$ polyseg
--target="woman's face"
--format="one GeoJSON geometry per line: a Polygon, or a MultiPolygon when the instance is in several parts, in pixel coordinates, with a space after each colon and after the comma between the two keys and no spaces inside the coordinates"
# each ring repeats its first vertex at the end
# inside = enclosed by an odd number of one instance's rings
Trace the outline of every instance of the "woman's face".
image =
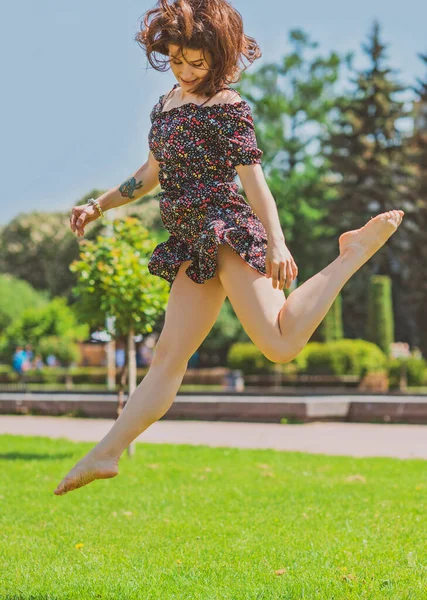
{"type": "Polygon", "coordinates": [[[182,55],[179,46],[169,44],[169,53],[171,68],[181,87],[188,92],[196,86],[203,79],[207,76],[207,73],[212,64],[210,53],[206,52],[207,56],[203,57],[203,51],[184,48],[182,55]]]}

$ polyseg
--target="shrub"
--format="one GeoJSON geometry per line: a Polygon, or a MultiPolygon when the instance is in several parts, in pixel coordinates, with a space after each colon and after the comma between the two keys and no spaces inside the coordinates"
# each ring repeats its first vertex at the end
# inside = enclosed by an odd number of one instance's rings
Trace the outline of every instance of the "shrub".
{"type": "Polygon", "coordinates": [[[229,350],[227,356],[227,364],[232,369],[238,369],[242,370],[244,374],[252,374],[272,372],[274,363],[268,360],[254,344],[250,342],[239,342],[232,345],[229,350]]]}
{"type": "Polygon", "coordinates": [[[375,343],[388,355],[390,351],[390,345],[394,340],[394,327],[393,314],[392,291],[392,282],[390,277],[385,275],[375,275],[370,278],[368,292],[367,338],[372,342],[375,343]]]}
{"type": "Polygon", "coordinates": [[[332,341],[343,339],[342,303],[342,298],[341,294],[338,294],[329,310],[319,326],[319,333],[323,342],[326,343],[332,341]]]}
{"type": "Polygon", "coordinates": [[[323,374],[342,375],[349,374],[356,375],[363,377],[369,372],[376,372],[386,369],[387,357],[378,346],[370,342],[359,339],[343,339],[326,343],[318,342],[309,342],[292,362],[297,365],[298,372],[310,374],[323,374]]]}
{"type": "Polygon", "coordinates": [[[360,375],[362,378],[369,373],[381,372],[387,369],[387,356],[379,346],[369,341],[360,339],[347,340],[353,344],[357,354],[360,367],[360,375]]]}
{"type": "Polygon", "coordinates": [[[427,382],[427,362],[426,360],[414,357],[408,358],[394,358],[389,360],[388,365],[388,371],[390,387],[393,388],[398,388],[402,369],[406,363],[407,381],[408,386],[424,386],[427,382]]]}
{"type": "Polygon", "coordinates": [[[336,342],[323,343],[317,342],[313,342],[306,345],[306,371],[311,374],[324,374],[341,375],[347,373],[348,359],[348,355],[343,348],[336,348],[336,342]]]}

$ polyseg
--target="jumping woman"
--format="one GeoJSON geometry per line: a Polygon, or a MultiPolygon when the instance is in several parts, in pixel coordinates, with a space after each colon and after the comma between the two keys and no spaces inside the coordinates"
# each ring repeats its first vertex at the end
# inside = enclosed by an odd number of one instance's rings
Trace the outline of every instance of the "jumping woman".
{"type": "Polygon", "coordinates": [[[299,271],[281,230],[276,205],[265,179],[261,163],[262,150],[258,149],[251,108],[228,83],[239,80],[238,64],[243,55],[251,63],[262,55],[255,40],[244,34],[241,14],[225,0],[159,0],[156,8],[148,11],[136,39],[145,49],[150,64],[160,71],[165,70],[152,60],[155,52],[164,56],[163,66],[169,64],[177,82],[168,93],[161,96],[150,113],[149,154],[147,162],[125,182],[85,205],[73,207],[70,222],[72,231],[83,237],[85,226],[110,209],[133,201],[147,194],[160,183],[160,215],[170,237],[155,248],[148,265],[149,272],[172,283],[163,326],[148,373],[129,398],[123,410],[106,436],[76,464],[53,492],[61,495],[99,479],[117,476],[120,456],[132,441],[168,411],[176,396],[191,357],[211,330],[227,297],[249,337],[270,361],[281,363],[292,361],[304,347],[327,313],[338,294],[350,277],[380,249],[401,223],[404,211],[394,210],[379,214],[359,229],[345,232],[338,238],[339,254],[336,259],[285,297],[283,288],[290,286],[299,271]],[[237,192],[236,172],[244,189],[248,202],[237,192]]]}

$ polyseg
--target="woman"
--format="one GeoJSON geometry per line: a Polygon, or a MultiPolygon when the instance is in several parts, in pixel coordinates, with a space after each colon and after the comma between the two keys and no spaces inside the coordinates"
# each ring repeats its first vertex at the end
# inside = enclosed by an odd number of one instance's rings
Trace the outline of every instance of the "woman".
{"type": "Polygon", "coordinates": [[[339,256],[320,272],[293,291],[286,300],[283,289],[297,277],[298,269],[281,230],[275,203],[264,178],[250,107],[227,83],[239,76],[238,63],[242,55],[252,62],[262,54],[254,39],[244,34],[240,14],[224,0],[182,0],[171,5],[165,0],[159,0],[158,7],[146,13],[143,27],[136,38],[145,48],[151,65],[153,51],[166,56],[177,82],[167,94],[163,94],[151,112],[150,151],[147,162],[131,177],[99,198],[99,204],[74,207],[71,217],[71,229],[82,237],[86,225],[98,218],[103,211],[136,200],[161,184],[160,210],[163,222],[171,237],[156,247],[149,263],[149,271],[172,282],[164,323],[148,373],[129,399],[110,431],[65,477],[53,493],[61,495],[97,479],[117,476],[120,455],[133,440],[168,411],[180,386],[189,360],[212,328],[227,295],[247,334],[271,361],[282,363],[292,360],[307,343],[346,282],[386,241],[402,222],[403,211],[395,210],[377,215],[360,229],[343,233],[339,239],[339,256]],[[248,200],[246,204],[234,181],[237,171],[248,200]]]}

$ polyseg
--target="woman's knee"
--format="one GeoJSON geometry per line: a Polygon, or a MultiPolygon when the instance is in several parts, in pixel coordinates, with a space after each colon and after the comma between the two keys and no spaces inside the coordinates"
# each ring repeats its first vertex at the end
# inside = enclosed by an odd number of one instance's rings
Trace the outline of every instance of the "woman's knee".
{"type": "Polygon", "coordinates": [[[283,340],[273,346],[270,346],[267,348],[262,349],[262,352],[266,358],[272,362],[277,363],[284,364],[289,362],[296,358],[296,357],[301,351],[305,347],[306,343],[282,339],[283,340]]]}

